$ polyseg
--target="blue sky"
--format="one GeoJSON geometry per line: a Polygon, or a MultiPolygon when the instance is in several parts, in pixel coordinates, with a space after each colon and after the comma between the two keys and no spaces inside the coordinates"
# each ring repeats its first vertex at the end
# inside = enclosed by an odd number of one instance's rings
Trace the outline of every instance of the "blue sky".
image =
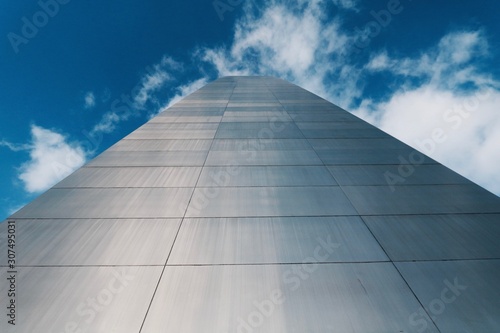
{"type": "Polygon", "coordinates": [[[336,0],[322,1],[248,1],[235,0],[133,1],[128,0],[91,3],[74,0],[24,0],[19,2],[5,1],[0,5],[0,129],[0,220],[28,202],[172,103],[208,82],[224,75],[274,75],[291,81],[343,107],[429,155],[495,193],[500,195],[500,60],[500,23],[497,17],[500,7],[497,1],[336,0]]]}

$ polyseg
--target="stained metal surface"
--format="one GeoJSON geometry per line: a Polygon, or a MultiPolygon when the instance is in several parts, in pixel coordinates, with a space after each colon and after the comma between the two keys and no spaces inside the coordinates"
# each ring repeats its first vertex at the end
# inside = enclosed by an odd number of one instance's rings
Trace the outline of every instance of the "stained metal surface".
{"type": "Polygon", "coordinates": [[[268,139],[279,138],[304,138],[304,136],[297,126],[292,122],[275,120],[277,121],[265,122],[222,122],[217,131],[216,138],[221,139],[233,139],[256,138],[268,139]]]}
{"type": "Polygon", "coordinates": [[[388,261],[387,257],[359,217],[320,217],[238,218],[219,218],[185,219],[168,262],[168,264],[238,264],[324,262],[349,262],[388,261]]]}
{"type": "MultiPolygon", "coordinates": [[[[335,333],[356,332],[382,332],[386,333],[417,332],[417,328],[411,326],[408,317],[420,306],[409,289],[392,265],[388,263],[360,263],[353,264],[279,265],[243,265],[167,267],[165,271],[145,322],[142,332],[231,332],[331,332],[335,333]]],[[[428,332],[439,332],[429,325],[428,332]]]]}
{"type": "Polygon", "coordinates": [[[90,168],[86,167],[78,170],[56,185],[55,188],[74,187],[170,187],[194,187],[201,171],[201,167],[144,167],[140,168],[134,167],[94,167],[90,168]]]}
{"type": "Polygon", "coordinates": [[[43,194],[19,211],[13,214],[13,218],[141,218],[182,217],[192,192],[193,188],[109,188],[97,189],[82,188],[78,189],[54,189],[43,194]]]}
{"type": "Polygon", "coordinates": [[[207,153],[206,151],[168,151],[159,153],[152,151],[106,151],[86,165],[89,166],[202,166],[205,160],[207,153]]]}
{"type": "Polygon", "coordinates": [[[263,139],[215,139],[211,148],[211,151],[250,151],[273,150],[277,151],[282,150],[310,150],[311,146],[307,139],[263,139]]]}
{"type": "MultiPolygon", "coordinates": [[[[153,332],[346,332],[365,333],[438,332],[435,322],[441,332],[500,332],[500,296],[496,287],[500,281],[500,199],[401,142],[325,100],[285,81],[268,77],[225,77],[209,84],[170,107],[10,217],[16,226],[17,248],[18,324],[14,329],[4,320],[0,321],[0,332],[93,332],[153,332]]],[[[7,295],[7,223],[0,223],[0,295],[7,295]]]]}
{"type": "MultiPolygon", "coordinates": [[[[39,220],[29,219],[16,221],[16,232],[17,264],[22,266],[75,265],[164,265],[172,245],[181,221],[180,219],[47,219],[39,220]]],[[[6,262],[7,246],[6,242],[1,242],[0,246],[2,262],[6,262]]]]}
{"type": "MultiPolygon", "coordinates": [[[[498,332],[500,328],[500,289],[498,285],[500,270],[500,260],[471,260],[401,263],[396,264],[401,273],[439,329],[442,333],[466,333],[470,332],[493,333],[498,332]]],[[[422,332],[429,326],[429,321],[423,318],[422,311],[418,306],[412,318],[412,324],[422,332]]]]}
{"type": "Polygon", "coordinates": [[[361,215],[417,214],[462,213],[500,213],[500,202],[499,198],[484,189],[474,185],[416,185],[412,186],[399,186],[393,189],[388,186],[344,186],[343,189],[351,202],[356,208],[361,215]]]}
{"type": "MultiPolygon", "coordinates": [[[[18,291],[17,296],[17,318],[15,326],[9,325],[3,317],[0,323],[0,331],[4,333],[35,332],[102,332],[138,333],[163,267],[145,266],[147,267],[23,267],[18,269],[17,278],[18,291]]],[[[6,283],[0,283],[0,290],[3,295],[7,295],[6,283]]],[[[2,277],[6,276],[5,270],[0,269],[2,277]]]]}
{"type": "Polygon", "coordinates": [[[235,166],[242,165],[260,165],[264,166],[269,165],[321,165],[323,164],[316,154],[313,150],[293,150],[267,151],[249,151],[242,150],[238,151],[210,151],[206,163],[207,166],[218,166],[231,165],[235,166]]]}
{"type": "Polygon", "coordinates": [[[196,188],[186,214],[187,217],[240,217],[263,216],[317,216],[340,215],[357,215],[355,210],[340,188],[336,186],[328,187],[307,187],[250,187],[196,188]]]}
{"type": "Polygon", "coordinates": [[[203,167],[203,171],[198,182],[198,187],[255,186],[316,186],[337,185],[327,168],[323,166],[242,166],[235,168],[228,169],[228,167],[207,167],[203,167]]]}
{"type": "Polygon", "coordinates": [[[475,259],[496,258],[500,257],[500,214],[474,214],[448,215],[413,215],[381,216],[366,216],[362,218],[393,261],[465,259],[475,259]]]}
{"type": "Polygon", "coordinates": [[[326,165],[347,165],[370,164],[400,164],[402,159],[408,160],[410,158],[418,160],[419,164],[434,164],[435,161],[427,157],[412,149],[365,149],[346,148],[342,149],[329,149],[317,150],[317,154],[326,165]]]}
{"type": "Polygon", "coordinates": [[[178,140],[168,139],[164,140],[152,139],[132,140],[128,139],[119,141],[119,142],[111,147],[108,151],[156,151],[205,151],[209,150],[212,142],[211,140],[196,139],[178,140]]]}
{"type": "Polygon", "coordinates": [[[407,160],[408,164],[390,165],[334,165],[328,166],[328,168],[339,184],[344,185],[382,185],[391,186],[420,184],[425,185],[448,184],[472,184],[470,181],[440,164],[412,164],[407,160]]]}

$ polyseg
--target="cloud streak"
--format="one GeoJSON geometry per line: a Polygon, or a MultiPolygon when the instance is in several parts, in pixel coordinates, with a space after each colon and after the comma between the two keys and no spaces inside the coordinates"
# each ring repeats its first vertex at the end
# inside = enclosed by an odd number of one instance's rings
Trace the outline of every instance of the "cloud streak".
{"type": "Polygon", "coordinates": [[[34,125],[31,125],[31,141],[26,144],[14,144],[3,141],[1,145],[5,146],[14,151],[27,151],[29,154],[29,160],[21,165],[18,171],[18,178],[22,181],[25,190],[29,193],[38,193],[46,190],[70,174],[86,162],[87,154],[79,144],[68,142],[68,138],[57,132],[34,125]]]}

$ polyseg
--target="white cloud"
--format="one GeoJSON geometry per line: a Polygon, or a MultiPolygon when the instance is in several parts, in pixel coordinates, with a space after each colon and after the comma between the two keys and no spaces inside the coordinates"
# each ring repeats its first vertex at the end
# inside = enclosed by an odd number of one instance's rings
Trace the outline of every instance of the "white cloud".
{"type": "Polygon", "coordinates": [[[28,144],[22,146],[29,152],[30,160],[20,166],[18,178],[23,182],[26,191],[30,193],[43,192],[84,164],[86,160],[86,153],[79,145],[68,142],[66,137],[56,132],[32,124],[31,129],[32,141],[28,144]]]}
{"type": "Polygon", "coordinates": [[[338,7],[346,9],[358,11],[358,1],[356,0],[332,0],[334,4],[338,7]]]}
{"type": "Polygon", "coordinates": [[[325,19],[325,1],[299,1],[294,5],[288,2],[272,1],[267,7],[255,14],[255,8],[246,7],[244,17],[236,23],[233,42],[230,46],[200,49],[201,59],[214,67],[220,76],[233,75],[269,75],[278,76],[293,82],[324,97],[334,97],[337,103],[344,106],[350,105],[361,93],[359,77],[361,73],[361,69],[349,64],[349,49],[356,37],[341,27],[340,21],[325,19]]]}
{"type": "Polygon", "coordinates": [[[177,88],[176,87],[177,92],[174,97],[173,97],[162,107],[157,112],[161,112],[168,108],[179,101],[186,96],[199,89],[208,83],[206,78],[201,78],[184,85],[182,85],[177,88]]]}
{"type": "Polygon", "coordinates": [[[166,82],[173,79],[171,72],[177,73],[182,70],[182,64],[167,56],[164,56],[159,63],[147,67],[146,72],[139,80],[139,81],[129,94],[121,94],[119,98],[114,99],[110,104],[110,110],[104,113],[99,122],[94,125],[90,132],[92,136],[104,133],[110,133],[114,131],[119,123],[126,120],[135,115],[139,115],[142,111],[146,109],[146,105],[150,103],[157,107],[162,104],[156,95],[164,86],[166,82]]]}
{"type": "Polygon", "coordinates": [[[484,36],[478,31],[451,33],[442,38],[437,45],[416,58],[390,58],[385,51],[373,57],[366,67],[370,70],[385,70],[408,79],[415,78],[423,79],[423,83],[416,85],[405,84],[391,94],[389,98],[383,101],[364,100],[355,113],[410,145],[423,152],[497,194],[500,194],[500,174],[497,167],[500,162],[500,150],[497,145],[500,140],[500,117],[498,113],[498,106],[500,102],[499,83],[476,67],[478,57],[487,56],[487,42],[484,36]]]}
{"type": "Polygon", "coordinates": [[[181,64],[174,60],[170,57],[164,56],[160,62],[152,67],[146,69],[148,72],[141,80],[139,91],[135,94],[134,99],[136,107],[140,109],[144,107],[147,102],[153,98],[154,99],[153,93],[161,88],[164,84],[164,83],[172,78],[169,72],[171,69],[177,70],[181,68],[181,64]]]}
{"type": "Polygon", "coordinates": [[[95,96],[93,92],[90,91],[86,93],[84,97],[84,107],[86,108],[90,108],[94,107],[96,102],[95,100],[95,96]]]}

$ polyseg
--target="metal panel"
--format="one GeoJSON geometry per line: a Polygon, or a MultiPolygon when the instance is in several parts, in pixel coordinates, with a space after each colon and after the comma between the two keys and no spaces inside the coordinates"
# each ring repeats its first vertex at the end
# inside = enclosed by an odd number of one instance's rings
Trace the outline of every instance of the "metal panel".
{"type": "Polygon", "coordinates": [[[185,140],[149,140],[145,139],[133,140],[125,139],[120,141],[106,151],[205,151],[209,150],[212,140],[201,140],[203,139],[185,140]]]}
{"type": "Polygon", "coordinates": [[[396,261],[460,259],[500,258],[500,214],[464,214],[462,215],[415,215],[383,216],[367,216],[363,217],[366,223],[392,260],[396,261]]]}
{"type": "Polygon", "coordinates": [[[221,166],[260,165],[324,165],[313,150],[295,150],[273,151],[243,151],[210,151],[206,163],[207,166],[221,166]]]}
{"type": "Polygon", "coordinates": [[[398,165],[359,165],[337,166],[328,166],[328,168],[339,184],[344,185],[390,185],[395,186],[399,185],[422,184],[471,184],[470,181],[447,168],[441,165],[435,164],[402,164],[398,165]]]}
{"type": "MultiPolygon", "coordinates": [[[[410,323],[408,319],[412,312],[418,308],[418,303],[393,266],[387,263],[358,264],[266,265],[243,266],[239,265],[171,267],[166,268],[143,327],[142,333],[163,332],[311,332],[354,333],[377,332],[391,333],[418,332],[410,323]]],[[[430,324],[427,332],[438,332],[430,324]]]]}
{"type": "Polygon", "coordinates": [[[343,122],[356,121],[354,122],[360,121],[360,119],[348,113],[343,114],[337,113],[312,113],[307,111],[298,113],[300,112],[295,113],[289,112],[290,117],[297,122],[343,122]]]}
{"type": "Polygon", "coordinates": [[[185,122],[206,123],[217,123],[221,121],[222,117],[220,116],[183,116],[167,115],[162,116],[158,116],[150,120],[149,123],[181,123],[185,122]]]}
{"type": "MultiPolygon", "coordinates": [[[[180,219],[54,219],[40,220],[16,220],[16,253],[17,265],[56,265],[164,265],[172,245],[180,224],[180,219]]],[[[0,247],[1,253],[0,257],[4,258],[7,252],[6,242],[1,242],[0,247]]],[[[7,263],[7,259],[1,262],[7,263]]]]}
{"type": "MultiPolygon", "coordinates": [[[[17,315],[16,326],[9,325],[4,314],[0,324],[0,331],[4,333],[63,332],[105,332],[138,333],[140,328],[161,272],[162,267],[23,267],[18,269],[17,280],[18,292],[16,293],[17,315]]],[[[7,283],[0,283],[0,291],[2,295],[7,295],[7,283]]]]}
{"type": "Polygon", "coordinates": [[[389,136],[385,133],[378,129],[374,128],[369,128],[365,129],[345,129],[323,130],[302,130],[303,135],[307,138],[369,138],[388,138],[389,136]]]}
{"type": "Polygon", "coordinates": [[[338,138],[336,139],[309,139],[309,141],[315,150],[347,149],[401,149],[412,148],[405,144],[400,141],[393,138],[373,138],[367,139],[359,138],[355,138],[345,139],[338,138]]]}
{"type": "Polygon", "coordinates": [[[140,218],[183,217],[186,208],[193,189],[189,188],[124,188],[102,189],[52,189],[43,194],[12,216],[16,218],[140,218]]]}
{"type": "Polygon", "coordinates": [[[306,139],[215,139],[211,148],[211,151],[250,151],[273,150],[310,150],[311,146],[306,139]]]}
{"type": "Polygon", "coordinates": [[[283,138],[304,138],[301,132],[293,122],[275,120],[271,122],[262,122],[244,123],[238,122],[226,123],[222,122],[220,125],[215,138],[222,139],[226,138],[229,139],[260,138],[264,139],[283,138]]]}
{"type": "Polygon", "coordinates": [[[440,185],[424,186],[416,185],[414,186],[399,186],[392,189],[388,186],[344,186],[343,190],[361,215],[415,214],[463,213],[500,213],[500,198],[481,188],[475,185],[440,185]]]}
{"type": "Polygon", "coordinates": [[[135,131],[148,130],[165,130],[163,131],[174,130],[216,130],[220,124],[217,123],[194,123],[190,122],[186,123],[178,123],[162,122],[158,123],[152,122],[147,122],[135,131]]]}
{"type": "Polygon", "coordinates": [[[85,167],[78,170],[66,178],[55,186],[56,188],[73,187],[194,187],[201,171],[201,167],[143,167],[139,168],[135,167],[95,167],[89,168],[85,167]]]}
{"type": "Polygon", "coordinates": [[[339,187],[238,187],[234,188],[197,188],[189,205],[186,217],[236,217],[269,216],[316,216],[339,215],[353,215],[357,214],[339,187]]]}
{"type": "Polygon", "coordinates": [[[310,257],[319,262],[388,261],[387,257],[359,217],[318,217],[282,218],[222,218],[200,219],[185,219],[167,264],[247,264],[270,263],[300,263],[310,257]]]}
{"type": "Polygon", "coordinates": [[[231,186],[315,186],[337,185],[332,176],[324,166],[243,166],[232,168],[226,167],[205,167],[198,182],[198,187],[231,186]]]}
{"type": "Polygon", "coordinates": [[[325,164],[334,165],[349,165],[372,164],[400,164],[403,159],[407,161],[411,159],[416,161],[420,164],[435,164],[435,161],[417,151],[412,149],[332,149],[328,150],[317,150],[317,154],[325,164]]]}
{"type": "Polygon", "coordinates": [[[170,151],[164,152],[142,151],[126,152],[128,151],[106,151],[86,165],[90,167],[103,166],[119,166],[123,167],[132,166],[201,166],[203,165],[207,155],[207,151],[170,151]]]}
{"type": "Polygon", "coordinates": [[[211,139],[215,137],[216,130],[172,130],[164,131],[166,130],[146,129],[140,129],[128,135],[125,139],[211,139]]]}
{"type": "MultiPolygon", "coordinates": [[[[462,261],[396,263],[398,268],[413,291],[432,318],[441,333],[467,333],[472,332],[495,333],[500,331],[500,288],[498,288],[498,278],[500,274],[500,260],[468,260],[462,261]]],[[[426,328],[432,325],[423,315],[424,311],[421,307],[416,307],[411,318],[414,325],[420,332],[424,332],[426,328]]]]}

